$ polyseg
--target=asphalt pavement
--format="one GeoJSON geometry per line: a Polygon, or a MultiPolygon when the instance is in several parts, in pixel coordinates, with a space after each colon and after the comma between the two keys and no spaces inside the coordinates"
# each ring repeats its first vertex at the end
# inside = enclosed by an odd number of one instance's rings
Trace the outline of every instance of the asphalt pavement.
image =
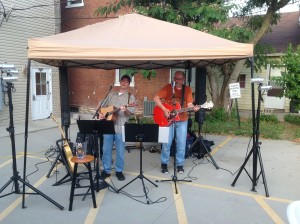
{"type": "MultiPolygon", "coordinates": [[[[300,144],[296,142],[260,139],[261,144],[258,153],[252,153],[252,139],[244,137],[212,135],[204,135],[204,139],[214,142],[211,153],[203,158],[197,158],[197,153],[185,160],[185,174],[174,173],[172,160],[168,166],[169,174],[165,175],[160,172],[160,144],[144,143],[142,153],[142,163],[140,163],[140,150],[132,148],[125,155],[125,181],[118,181],[114,174],[105,181],[110,187],[97,191],[96,196],[97,208],[93,208],[91,196],[74,198],[73,211],[68,211],[71,182],[67,181],[57,186],[53,186],[67,174],[65,166],[61,163],[54,163],[57,154],[56,142],[60,137],[60,131],[53,120],[47,119],[38,121],[29,122],[29,130],[28,137],[24,135],[24,123],[15,124],[16,174],[14,174],[12,141],[6,128],[0,127],[0,148],[1,152],[0,161],[0,192],[0,223],[6,224],[17,223],[29,224],[42,223],[73,223],[115,223],[157,223],[222,223],[226,224],[237,223],[288,223],[286,212],[287,206],[292,202],[300,199],[300,180],[299,176],[300,164],[300,144]],[[28,194],[31,190],[26,186],[32,186],[39,191],[38,195],[28,194]],[[26,184],[25,190],[26,194],[22,194],[23,190],[24,175],[26,184]],[[29,142],[25,149],[25,141],[29,142]],[[245,168],[238,174],[241,167],[245,168]],[[245,158],[251,153],[248,160],[245,158]],[[25,158],[23,152],[27,151],[25,158]],[[256,160],[258,165],[253,165],[256,160]],[[257,177],[253,174],[257,171],[257,177]],[[24,173],[24,163],[26,168],[24,173]]],[[[74,143],[78,130],[76,122],[73,118],[69,131],[69,137],[74,143]]],[[[79,184],[89,183],[82,180],[79,184]]],[[[130,145],[140,145],[135,142],[130,145]]],[[[86,189],[81,189],[84,194],[86,189]]]]}

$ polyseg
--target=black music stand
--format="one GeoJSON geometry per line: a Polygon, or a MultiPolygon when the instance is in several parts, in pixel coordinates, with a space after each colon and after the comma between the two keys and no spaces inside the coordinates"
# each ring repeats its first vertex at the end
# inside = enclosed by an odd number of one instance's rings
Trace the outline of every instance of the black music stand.
{"type": "MultiPolygon", "coordinates": [[[[95,134],[93,135],[101,134],[99,135],[106,134],[115,134],[114,125],[113,121],[111,121],[103,119],[104,120],[77,120],[77,122],[80,133],[85,134],[95,134]]],[[[96,183],[94,189],[98,192],[102,189],[103,189],[109,186],[110,187],[115,191],[116,191],[116,189],[110,185],[104,180],[101,177],[100,172],[99,174],[100,168],[99,160],[100,155],[100,151],[95,158],[97,158],[96,167],[96,174],[95,179],[96,183]],[[101,184],[100,185],[99,180],[101,180],[101,184]]],[[[97,148],[98,152],[99,151],[98,144],[98,137],[96,142],[97,148]]],[[[89,192],[90,188],[89,188],[86,194],[89,192]]]]}
{"type": "Polygon", "coordinates": [[[144,150],[143,143],[144,142],[158,142],[159,128],[160,127],[156,124],[133,124],[125,123],[124,128],[125,126],[125,142],[138,142],[140,143],[139,147],[140,153],[140,172],[138,176],[125,185],[116,191],[118,192],[124,188],[137,179],[140,178],[142,182],[143,186],[143,190],[145,194],[147,202],[147,204],[150,204],[148,196],[143,179],[145,179],[155,186],[158,187],[158,186],[143,175],[142,166],[142,151],[144,150]]]}

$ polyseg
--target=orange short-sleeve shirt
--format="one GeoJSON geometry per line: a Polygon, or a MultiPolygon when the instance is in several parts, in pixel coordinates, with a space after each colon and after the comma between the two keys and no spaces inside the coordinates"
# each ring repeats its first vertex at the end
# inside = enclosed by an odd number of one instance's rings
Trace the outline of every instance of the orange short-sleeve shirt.
{"type": "MultiPolygon", "coordinates": [[[[171,92],[173,92],[171,84],[167,84],[159,91],[157,95],[159,96],[163,103],[167,103],[171,105],[173,102],[173,97],[172,99],[173,93],[171,92]]],[[[184,84],[185,89],[183,105],[182,108],[186,108],[188,104],[193,102],[192,91],[193,90],[189,87],[185,85],[184,84]]],[[[177,88],[174,88],[175,96],[175,102],[179,103],[181,106],[182,96],[182,90],[178,90],[177,88]]],[[[187,112],[179,113],[180,121],[186,121],[188,118],[187,112]]]]}

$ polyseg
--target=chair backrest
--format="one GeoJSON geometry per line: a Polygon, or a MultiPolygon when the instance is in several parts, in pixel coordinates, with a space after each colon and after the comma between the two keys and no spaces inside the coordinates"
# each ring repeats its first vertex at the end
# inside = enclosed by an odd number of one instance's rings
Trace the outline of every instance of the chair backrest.
{"type": "Polygon", "coordinates": [[[292,203],[288,205],[287,210],[287,216],[289,224],[300,224],[300,201],[296,201],[292,202],[292,203]]]}

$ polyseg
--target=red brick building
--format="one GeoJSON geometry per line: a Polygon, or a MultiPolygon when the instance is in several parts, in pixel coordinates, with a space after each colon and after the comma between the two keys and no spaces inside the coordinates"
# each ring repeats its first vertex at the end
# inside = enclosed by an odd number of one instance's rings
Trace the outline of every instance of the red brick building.
{"type": "MultiPolygon", "coordinates": [[[[94,111],[99,101],[105,97],[111,85],[116,89],[118,88],[120,75],[118,70],[85,69],[79,68],[68,68],[69,80],[70,107],[80,108],[80,111],[94,111]]],[[[107,17],[103,17],[94,15],[95,10],[100,6],[106,5],[104,1],[83,0],[85,1],[76,1],[63,3],[61,11],[62,23],[62,32],[66,32],[72,30],[92,24],[110,19],[116,18],[120,15],[130,12],[130,9],[122,9],[116,14],[111,14],[107,17]]],[[[138,98],[138,108],[140,112],[143,108],[143,104],[144,100],[152,101],[157,91],[165,84],[170,82],[170,69],[162,69],[156,72],[156,78],[152,78],[149,80],[145,78],[140,74],[135,75],[131,84],[131,92],[138,98]]]]}

